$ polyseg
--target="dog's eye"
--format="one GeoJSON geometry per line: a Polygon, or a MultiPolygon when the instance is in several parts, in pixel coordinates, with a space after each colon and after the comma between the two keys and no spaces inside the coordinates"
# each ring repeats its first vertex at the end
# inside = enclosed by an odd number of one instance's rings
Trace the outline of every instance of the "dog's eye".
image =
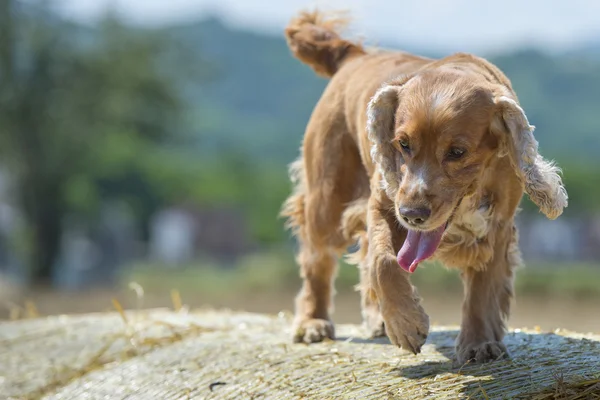
{"type": "Polygon", "coordinates": [[[402,139],[398,141],[400,142],[399,143],[402,148],[403,149],[408,152],[410,151],[409,143],[406,139],[402,139]]]}
{"type": "Polygon", "coordinates": [[[464,154],[467,152],[463,149],[455,147],[454,147],[450,149],[448,153],[448,158],[453,159],[459,159],[464,156],[464,154]]]}

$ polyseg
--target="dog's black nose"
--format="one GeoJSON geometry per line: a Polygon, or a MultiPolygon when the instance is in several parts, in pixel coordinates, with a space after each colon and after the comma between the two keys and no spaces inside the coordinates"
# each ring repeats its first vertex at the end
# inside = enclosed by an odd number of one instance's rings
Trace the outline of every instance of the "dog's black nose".
{"type": "Polygon", "coordinates": [[[404,220],[406,222],[413,225],[418,225],[422,224],[427,221],[427,220],[431,214],[431,209],[422,207],[418,208],[413,208],[401,207],[399,210],[401,216],[404,220]]]}

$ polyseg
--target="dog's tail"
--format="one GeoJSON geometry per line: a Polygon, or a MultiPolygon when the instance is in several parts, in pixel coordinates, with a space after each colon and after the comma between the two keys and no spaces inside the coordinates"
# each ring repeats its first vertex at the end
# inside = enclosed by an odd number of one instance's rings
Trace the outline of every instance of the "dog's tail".
{"type": "Polygon", "coordinates": [[[342,39],[337,32],[346,25],[347,19],[339,17],[328,16],[318,11],[302,12],[290,22],[285,30],[285,34],[288,45],[294,56],[310,66],[319,76],[330,77],[336,73],[345,60],[358,55],[365,54],[363,47],[358,43],[342,39]]]}

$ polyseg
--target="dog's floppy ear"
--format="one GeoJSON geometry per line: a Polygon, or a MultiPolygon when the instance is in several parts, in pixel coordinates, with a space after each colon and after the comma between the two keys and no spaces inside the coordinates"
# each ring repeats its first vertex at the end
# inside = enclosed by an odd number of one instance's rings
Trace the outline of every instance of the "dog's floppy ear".
{"type": "Polygon", "coordinates": [[[398,106],[400,90],[403,84],[408,81],[409,77],[403,77],[403,78],[387,83],[380,87],[370,101],[367,108],[367,129],[368,137],[371,143],[371,156],[373,161],[376,165],[382,177],[382,185],[387,194],[393,199],[399,186],[400,176],[400,168],[403,163],[402,157],[399,151],[393,146],[392,142],[394,137],[395,119],[398,106]]]}
{"type": "Polygon", "coordinates": [[[564,209],[568,204],[568,196],[560,176],[561,170],[554,163],[543,158],[538,152],[538,143],[533,134],[534,128],[529,122],[523,110],[515,100],[505,95],[496,97],[495,102],[497,107],[496,120],[496,128],[504,132],[503,143],[513,166],[518,175],[523,181],[526,192],[530,198],[549,219],[554,219],[561,215],[564,209]]]}

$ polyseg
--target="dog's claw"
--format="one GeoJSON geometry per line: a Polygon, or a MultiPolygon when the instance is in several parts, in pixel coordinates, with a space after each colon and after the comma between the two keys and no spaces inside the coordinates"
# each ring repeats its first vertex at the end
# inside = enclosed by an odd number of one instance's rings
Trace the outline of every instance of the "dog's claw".
{"type": "Polygon", "coordinates": [[[457,356],[455,365],[463,365],[469,362],[480,364],[510,358],[510,354],[505,346],[502,342],[494,341],[487,342],[461,345],[458,345],[456,351],[457,356]]]}

